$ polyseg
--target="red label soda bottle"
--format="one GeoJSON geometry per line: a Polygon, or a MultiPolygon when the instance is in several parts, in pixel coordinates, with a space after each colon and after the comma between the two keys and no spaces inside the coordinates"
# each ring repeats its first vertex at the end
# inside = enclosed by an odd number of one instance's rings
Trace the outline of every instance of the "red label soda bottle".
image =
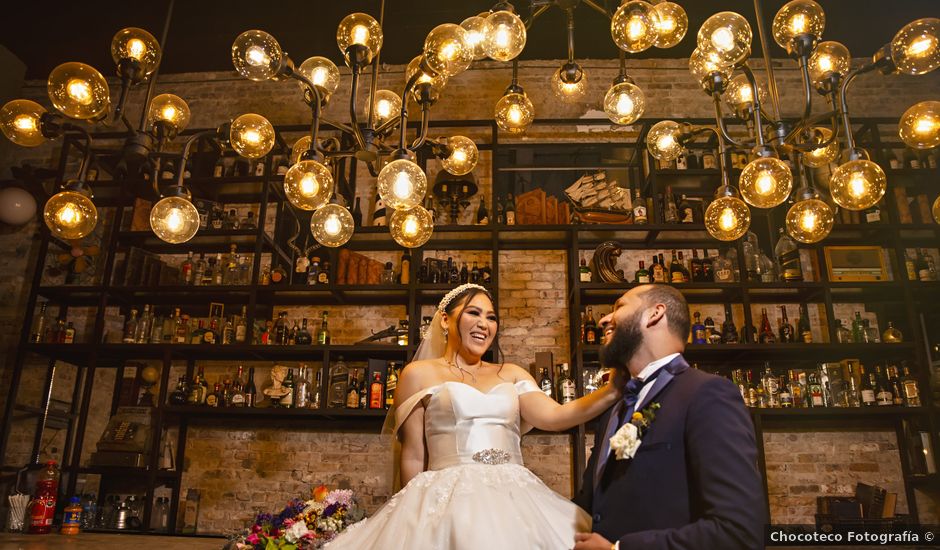
{"type": "Polygon", "coordinates": [[[39,476],[34,497],[29,506],[29,534],[47,534],[51,531],[54,517],[60,474],[56,461],[49,461],[39,476]]]}

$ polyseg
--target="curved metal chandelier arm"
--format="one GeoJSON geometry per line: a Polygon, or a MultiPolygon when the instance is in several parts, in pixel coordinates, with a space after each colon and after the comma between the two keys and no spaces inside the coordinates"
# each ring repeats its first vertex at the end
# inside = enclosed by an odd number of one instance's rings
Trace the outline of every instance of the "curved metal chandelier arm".
{"type": "Polygon", "coordinates": [[[426,142],[430,116],[430,103],[422,103],[421,124],[419,134],[409,149],[413,152],[415,152],[423,146],[426,142]]]}
{"type": "Polygon", "coordinates": [[[597,12],[603,15],[608,19],[612,19],[612,16],[604,7],[600,5],[594,0],[582,0],[583,3],[597,12]]]}
{"type": "MultiPolygon", "coordinates": [[[[151,102],[153,98],[157,78],[162,60],[162,55],[150,77],[146,95],[142,110],[138,128],[141,133],[145,130],[151,102]]],[[[168,33],[171,22],[175,4],[175,0],[169,0],[163,30],[159,42],[165,52],[168,33]]]]}
{"type": "Polygon", "coordinates": [[[408,92],[413,88],[421,74],[421,71],[417,71],[408,79],[400,97],[402,98],[399,120],[400,127],[399,150],[404,150],[406,147],[406,135],[408,115],[407,110],[408,92]]]}
{"type": "Polygon", "coordinates": [[[765,146],[763,131],[762,118],[762,106],[760,98],[760,91],[755,77],[750,67],[746,63],[742,63],[741,69],[747,80],[751,88],[752,92],[754,126],[756,134],[756,141],[758,146],[765,146]]]}
{"type": "MultiPolygon", "coordinates": [[[[183,187],[184,171],[185,173],[184,166],[190,155],[192,145],[201,139],[211,136],[218,135],[219,131],[218,129],[214,129],[210,130],[205,130],[192,135],[188,138],[183,147],[179,157],[178,169],[176,176],[176,187],[183,187]]],[[[157,179],[153,179],[155,188],[157,184],[157,179]]]]}
{"type": "Polygon", "coordinates": [[[851,129],[851,121],[848,113],[847,96],[848,88],[856,76],[869,72],[877,68],[876,63],[868,63],[859,67],[852,71],[845,77],[839,90],[839,113],[842,119],[847,148],[850,154],[855,150],[855,143],[854,136],[851,129]]]}
{"type": "Polygon", "coordinates": [[[537,7],[535,11],[525,20],[524,25],[527,31],[529,30],[534,22],[534,20],[540,16],[547,11],[552,4],[548,3],[537,7]]]}
{"type": "MultiPolygon", "coordinates": [[[[735,140],[731,137],[726,128],[722,113],[720,95],[717,91],[712,93],[715,110],[716,127],[705,127],[715,132],[719,137],[720,142],[724,140],[738,148],[748,148],[748,144],[742,143],[735,140]]],[[[760,127],[757,128],[758,138],[762,140],[760,127]]]]}
{"type": "Polygon", "coordinates": [[[361,71],[353,70],[349,104],[350,120],[354,138],[359,149],[366,149],[366,141],[359,126],[358,117],[356,111],[356,102],[358,94],[359,75],[361,71]]]}
{"type": "Polygon", "coordinates": [[[692,140],[697,135],[711,132],[715,134],[718,145],[719,153],[718,157],[719,169],[721,176],[723,186],[730,186],[730,176],[726,160],[727,152],[727,142],[735,143],[729,139],[726,143],[725,134],[719,126],[697,126],[685,125],[688,129],[681,133],[678,138],[679,143],[686,143],[692,140]]]}
{"type": "Polygon", "coordinates": [[[812,109],[812,84],[809,73],[808,66],[808,57],[802,54],[799,58],[799,65],[801,72],[801,78],[804,89],[804,109],[801,119],[806,119],[811,115],[812,109]]]}
{"type": "Polygon", "coordinates": [[[574,61],[575,49],[575,37],[574,39],[575,25],[573,8],[568,8],[564,11],[566,12],[567,34],[568,60],[569,64],[574,61]]]}
{"type": "Polygon", "coordinates": [[[325,117],[321,117],[320,120],[321,123],[346,133],[352,134],[353,130],[351,126],[329,119],[325,117]]]}
{"type": "Polygon", "coordinates": [[[79,167],[77,180],[84,182],[90,163],[92,152],[92,147],[93,139],[91,135],[85,128],[67,122],[61,124],[61,129],[67,131],[79,134],[83,137],[84,143],[84,148],[81,162],[79,167]]]}
{"type": "Polygon", "coordinates": [[[310,136],[311,138],[310,151],[318,152],[322,151],[319,143],[318,138],[321,109],[321,96],[317,87],[303,74],[298,71],[292,71],[290,76],[304,83],[307,88],[310,92],[312,97],[312,101],[310,101],[311,113],[311,121],[310,136]]]}

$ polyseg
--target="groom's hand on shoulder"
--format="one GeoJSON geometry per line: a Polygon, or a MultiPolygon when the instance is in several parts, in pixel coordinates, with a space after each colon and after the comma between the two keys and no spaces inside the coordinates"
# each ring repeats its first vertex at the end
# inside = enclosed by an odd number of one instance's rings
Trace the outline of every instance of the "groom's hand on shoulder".
{"type": "Polygon", "coordinates": [[[615,547],[612,543],[597,533],[576,533],[575,538],[576,543],[573,550],[610,550],[615,547]]]}

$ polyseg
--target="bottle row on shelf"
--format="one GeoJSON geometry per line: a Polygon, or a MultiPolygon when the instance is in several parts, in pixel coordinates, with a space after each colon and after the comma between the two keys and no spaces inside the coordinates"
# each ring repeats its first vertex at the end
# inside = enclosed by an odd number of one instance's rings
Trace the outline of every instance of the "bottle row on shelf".
{"type": "Polygon", "coordinates": [[[800,408],[897,406],[920,407],[922,403],[917,380],[911,375],[909,367],[903,362],[900,367],[894,364],[876,365],[866,373],[865,367],[858,360],[851,359],[835,363],[824,363],[813,369],[790,369],[783,375],[774,372],[766,362],[763,371],[755,374],[755,369],[733,369],[730,377],[739,389],[746,406],[753,408],[800,408]]]}
{"type": "Polygon", "coordinates": [[[189,382],[185,376],[179,376],[176,387],[168,396],[168,405],[175,407],[190,406],[220,408],[230,408],[340,409],[384,410],[392,406],[398,377],[403,364],[397,361],[370,360],[366,366],[348,366],[341,355],[330,367],[327,377],[326,402],[321,401],[323,378],[323,368],[302,363],[296,369],[282,365],[273,365],[270,375],[270,385],[265,381],[260,392],[254,367],[249,368],[246,377],[243,365],[238,365],[234,376],[223,375],[211,386],[202,366],[189,382]]]}

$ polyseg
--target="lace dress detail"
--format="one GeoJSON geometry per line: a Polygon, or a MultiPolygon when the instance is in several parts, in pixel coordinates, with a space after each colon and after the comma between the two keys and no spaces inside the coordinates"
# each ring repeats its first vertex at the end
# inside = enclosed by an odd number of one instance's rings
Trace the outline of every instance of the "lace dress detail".
{"type": "Polygon", "coordinates": [[[590,518],[583,510],[550,489],[523,465],[520,445],[521,425],[518,396],[531,391],[541,391],[533,382],[501,383],[485,392],[460,382],[446,382],[419,392],[400,405],[396,412],[396,431],[422,401],[426,404],[424,419],[430,469],[416,476],[371,517],[352,526],[324,548],[328,550],[362,549],[469,550],[531,549],[536,550],[567,549],[573,547],[575,531],[591,531],[590,518]]]}

